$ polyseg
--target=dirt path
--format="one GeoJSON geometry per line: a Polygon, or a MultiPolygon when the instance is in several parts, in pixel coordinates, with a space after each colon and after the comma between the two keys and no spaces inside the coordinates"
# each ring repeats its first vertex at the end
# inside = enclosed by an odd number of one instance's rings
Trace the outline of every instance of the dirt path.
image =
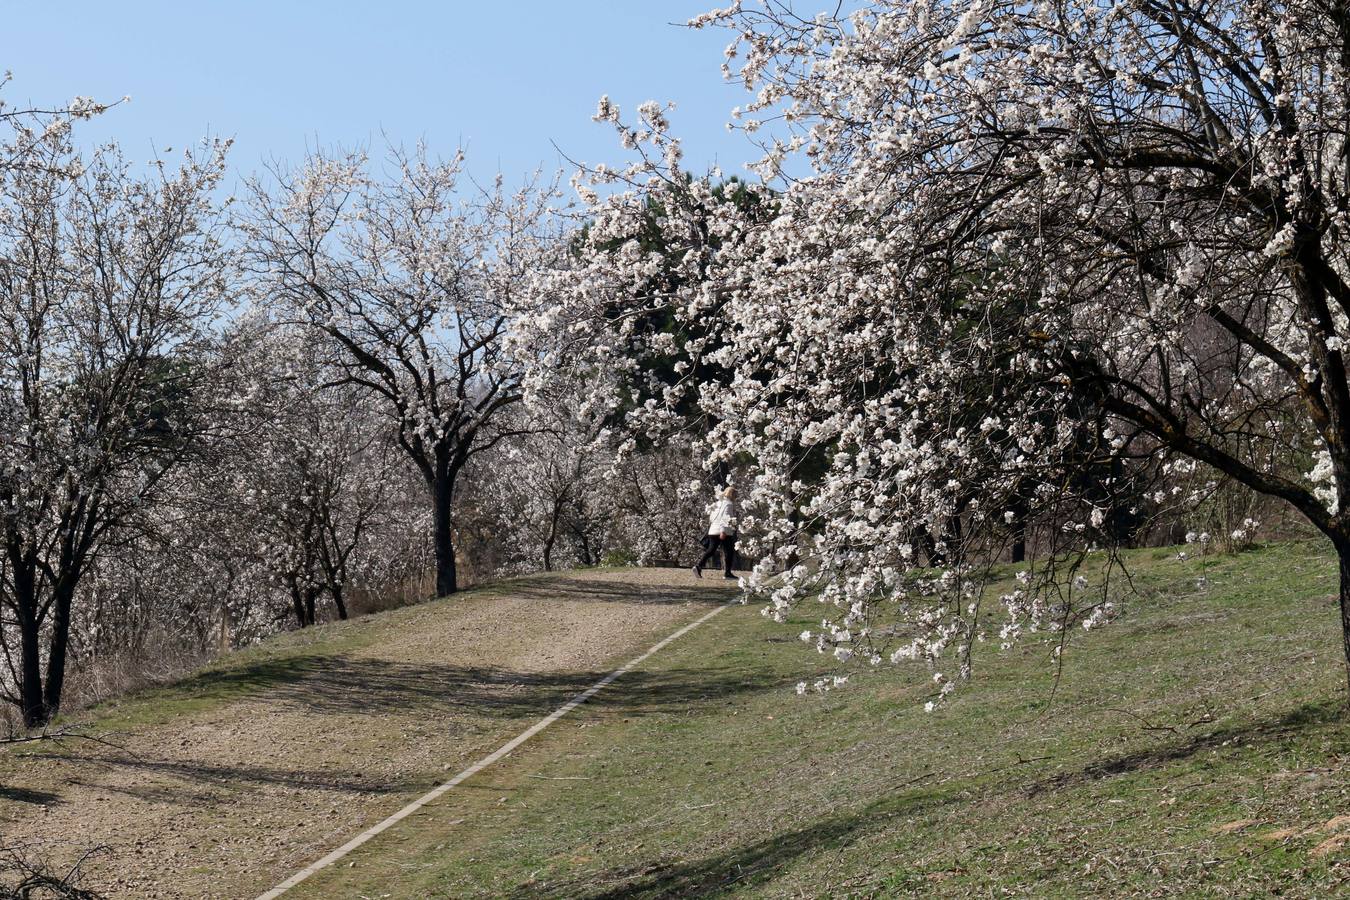
{"type": "Polygon", "coordinates": [[[329,655],[319,651],[280,679],[269,679],[247,697],[117,736],[121,750],[80,740],[1,758],[0,825],[7,839],[61,864],[94,846],[107,845],[86,864],[84,886],[122,897],[252,897],[392,812],[526,727],[657,639],[729,596],[723,585],[668,570],[631,570],[620,573],[586,572],[517,582],[506,592],[399,611],[397,628],[372,618],[340,627],[379,629],[365,645],[329,655]]]}

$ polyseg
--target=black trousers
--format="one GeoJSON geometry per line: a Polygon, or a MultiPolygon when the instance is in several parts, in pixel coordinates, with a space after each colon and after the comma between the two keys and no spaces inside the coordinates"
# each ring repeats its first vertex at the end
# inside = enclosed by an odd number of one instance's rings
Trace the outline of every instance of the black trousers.
{"type": "Polygon", "coordinates": [[[696,565],[701,570],[705,565],[720,549],[723,560],[724,573],[729,576],[732,572],[735,550],[736,535],[732,533],[723,538],[716,535],[708,535],[707,549],[696,565]]]}

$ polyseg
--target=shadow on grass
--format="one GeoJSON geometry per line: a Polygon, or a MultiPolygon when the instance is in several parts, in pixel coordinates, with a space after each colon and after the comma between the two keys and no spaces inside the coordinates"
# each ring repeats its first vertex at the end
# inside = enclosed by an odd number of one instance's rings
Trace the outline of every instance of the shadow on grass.
{"type": "Polygon", "coordinates": [[[573,602],[608,602],[638,605],[680,605],[685,604],[720,605],[732,597],[737,589],[734,582],[722,582],[720,575],[697,581],[686,571],[682,574],[690,580],[688,585],[629,583],[622,580],[569,575],[542,575],[504,583],[497,587],[502,596],[573,602]]]}
{"type": "MultiPolygon", "coordinates": [[[[226,700],[248,696],[259,702],[287,705],[319,713],[383,715],[391,711],[415,711],[430,715],[463,711],[503,718],[529,717],[549,712],[606,676],[609,671],[591,670],[546,673],[524,672],[493,666],[461,666],[308,655],[201,673],[182,683],[173,693],[189,698],[226,700]]],[[[587,705],[637,715],[704,701],[786,686],[787,680],[730,666],[629,672],[589,700],[587,705]]]]}
{"type": "Polygon", "coordinates": [[[1305,703],[1283,714],[1249,722],[1240,722],[1188,738],[1179,742],[1163,742],[1155,746],[1112,758],[1093,762],[1075,771],[1058,774],[1030,785],[1025,789],[1029,797],[1047,791],[1071,787],[1107,778],[1166,767],[1240,739],[1252,743],[1279,743],[1284,736],[1300,731],[1341,724],[1347,720],[1343,701],[1322,701],[1305,703]]]}
{"type": "Polygon", "coordinates": [[[964,800],[960,791],[917,790],[879,800],[853,811],[820,819],[800,829],[780,831],[759,841],[746,843],[700,859],[656,863],[638,868],[621,868],[583,874],[563,882],[521,884],[509,896],[515,900],[527,898],[586,898],[590,900],[615,900],[634,897],[677,897],[715,895],[733,887],[741,889],[770,881],[795,859],[814,852],[840,850],[867,834],[887,827],[891,819],[916,816],[964,800]]]}
{"type": "MultiPolygon", "coordinates": [[[[895,827],[890,820],[918,816],[957,803],[971,803],[975,781],[959,779],[936,788],[911,790],[886,797],[857,810],[820,819],[802,828],[787,830],[697,859],[653,862],[647,865],[578,874],[560,882],[520,884],[510,896],[519,900],[529,897],[565,898],[584,897],[588,900],[615,900],[619,898],[709,896],[770,883],[796,859],[813,853],[837,851],[852,844],[868,834],[895,827]]],[[[1239,724],[1176,743],[1161,742],[1152,748],[1112,759],[1095,762],[1078,770],[1041,781],[1024,790],[1036,793],[1143,770],[1164,768],[1240,737],[1246,741],[1276,743],[1301,734],[1338,726],[1346,721],[1342,703],[1335,701],[1303,704],[1281,715],[1245,725],[1239,724]]],[[[1006,789],[1017,790],[1012,783],[1004,783],[1006,789]]]]}

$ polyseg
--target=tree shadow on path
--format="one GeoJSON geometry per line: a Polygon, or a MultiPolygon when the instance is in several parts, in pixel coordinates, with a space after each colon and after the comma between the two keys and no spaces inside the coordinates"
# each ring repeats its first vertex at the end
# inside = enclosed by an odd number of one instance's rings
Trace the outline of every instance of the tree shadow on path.
{"type": "MultiPolygon", "coordinates": [[[[314,655],[259,663],[196,676],[184,688],[192,697],[225,699],[246,696],[257,702],[295,707],[312,713],[379,716],[394,711],[431,715],[465,713],[511,719],[545,715],[605,677],[609,671],[524,672],[495,666],[462,666],[314,655]]],[[[787,680],[726,666],[656,670],[635,670],[627,673],[588,700],[587,706],[635,716],[741,694],[786,687],[787,680]]]]}
{"type": "MultiPolygon", "coordinates": [[[[263,766],[214,764],[190,759],[150,758],[118,752],[81,753],[81,754],[47,752],[31,754],[33,758],[110,771],[116,769],[171,776],[190,781],[225,787],[237,787],[245,784],[266,785],[335,792],[385,794],[408,790],[415,785],[391,783],[377,775],[348,771],[263,766]]],[[[171,800],[181,799],[178,792],[151,787],[143,799],[171,800]]],[[[132,795],[138,795],[135,788],[118,791],[132,795]]]]}
{"type": "MultiPolygon", "coordinates": [[[[411,715],[448,734],[463,730],[467,719],[521,720],[505,736],[555,710],[609,673],[597,671],[526,673],[495,667],[410,664],[375,659],[305,656],[197,675],[194,691],[198,696],[251,694],[252,702],[287,706],[317,715],[379,717],[395,712],[411,715]]],[[[69,747],[30,756],[103,770],[114,768],[172,777],[205,786],[276,785],[290,788],[370,794],[399,792],[423,785],[381,783],[377,777],[352,771],[209,763],[190,758],[190,754],[151,757],[131,746],[124,752],[69,747]]],[[[787,690],[787,681],[728,667],[629,672],[587,700],[586,707],[632,717],[686,707],[692,710],[741,694],[774,689],[787,690]]],[[[147,784],[130,787],[123,793],[145,793],[144,799],[181,801],[192,792],[186,787],[147,784]]],[[[28,803],[58,802],[59,796],[27,792],[28,803]]]]}
{"type": "Polygon", "coordinates": [[[689,584],[655,584],[623,581],[621,577],[607,578],[572,575],[539,575],[503,583],[500,588],[503,596],[552,601],[619,603],[634,605],[674,605],[693,604],[714,606],[723,604],[736,595],[735,582],[720,582],[710,577],[699,582],[686,570],[681,575],[690,580],[689,584]]]}
{"type": "Polygon", "coordinates": [[[59,802],[61,798],[57,795],[46,791],[35,790],[17,786],[0,785],[0,800],[40,805],[50,805],[59,802]]]}

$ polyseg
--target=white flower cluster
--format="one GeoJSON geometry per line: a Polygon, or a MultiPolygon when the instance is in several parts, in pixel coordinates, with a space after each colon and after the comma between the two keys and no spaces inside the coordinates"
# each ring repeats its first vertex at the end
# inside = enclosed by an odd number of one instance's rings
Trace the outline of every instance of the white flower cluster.
{"type": "Polygon", "coordinates": [[[1350,391],[1336,349],[1347,325],[1344,232],[1329,226],[1350,207],[1336,123],[1345,121],[1350,80],[1311,49],[1334,23],[1314,10],[1226,0],[1195,14],[1225,36],[1222,46],[1179,32],[1163,7],[1077,0],[1057,5],[994,0],[877,0],[836,16],[801,17],[777,5],[711,11],[693,24],[731,28],[726,70],[754,95],[733,117],[762,142],[757,183],[723,184],[683,172],[664,106],[644,105],[631,126],[603,99],[597,116],[615,128],[633,160],[623,167],[593,166],[576,179],[589,227],[575,257],[542,285],[578,330],[577,365],[616,371],[639,387],[643,400],[628,405],[628,427],[660,436],[696,421],[708,468],[742,466],[759,528],[743,546],[761,558],[747,584],[780,622],[806,602],[828,611],[803,640],[849,664],[956,660],[934,703],[970,670],[970,649],[986,637],[990,565],[1009,544],[1033,542],[1041,563],[1000,601],[999,641],[1108,622],[1114,609],[1096,587],[1072,582],[1073,562],[1114,539],[1141,507],[1198,503],[1215,491],[1217,472],[1290,501],[1319,527],[1335,528],[1338,464],[1350,470],[1337,430],[1350,414],[1350,391]],[[1233,65],[1279,68],[1274,79],[1233,82],[1233,65]],[[1311,489],[1286,473],[1316,451],[1311,489]],[[1160,485],[1133,487],[1141,472],[1162,473],[1160,485]],[[650,362],[679,357],[658,379],[650,362]],[[1337,163],[1301,168],[1308,154],[1337,163]],[[1276,129],[1271,109],[1289,110],[1276,129]]]}

